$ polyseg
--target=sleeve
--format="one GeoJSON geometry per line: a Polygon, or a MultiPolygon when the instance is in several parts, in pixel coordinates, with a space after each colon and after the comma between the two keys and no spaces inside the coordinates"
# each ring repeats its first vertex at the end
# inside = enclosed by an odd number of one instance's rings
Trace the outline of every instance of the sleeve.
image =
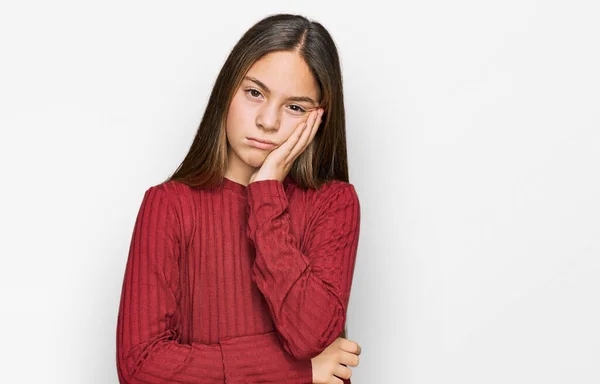
{"type": "Polygon", "coordinates": [[[257,251],[252,271],[253,279],[266,300],[279,337],[285,350],[297,359],[309,359],[318,355],[338,337],[344,329],[358,244],[360,225],[360,207],[358,197],[351,183],[335,189],[313,210],[314,214],[309,220],[306,234],[302,246],[291,232],[289,202],[282,183],[278,180],[262,180],[248,184],[248,236],[257,251]]]}
{"type": "Polygon", "coordinates": [[[277,337],[272,333],[240,337],[229,337],[216,344],[181,343],[181,314],[177,304],[180,296],[178,263],[182,239],[177,211],[170,202],[170,197],[164,186],[153,186],[145,192],[133,230],[121,293],[116,336],[116,359],[119,382],[128,384],[176,382],[182,384],[224,383],[227,377],[227,383],[274,382],[285,382],[303,384],[312,382],[312,361],[297,361],[286,353],[277,337]]]}

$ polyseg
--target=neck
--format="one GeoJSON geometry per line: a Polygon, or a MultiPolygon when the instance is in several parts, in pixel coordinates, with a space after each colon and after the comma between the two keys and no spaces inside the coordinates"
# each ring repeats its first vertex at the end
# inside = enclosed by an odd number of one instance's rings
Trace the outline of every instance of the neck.
{"type": "Polygon", "coordinates": [[[227,167],[224,176],[228,179],[236,182],[243,185],[247,186],[253,173],[256,171],[256,168],[252,167],[245,163],[229,148],[228,154],[227,167]]]}

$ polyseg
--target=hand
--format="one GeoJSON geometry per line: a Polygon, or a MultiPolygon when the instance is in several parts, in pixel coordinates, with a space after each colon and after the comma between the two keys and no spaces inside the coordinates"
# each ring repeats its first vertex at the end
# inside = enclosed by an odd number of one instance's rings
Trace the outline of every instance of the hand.
{"type": "Polygon", "coordinates": [[[306,121],[299,124],[289,138],[281,145],[271,152],[269,154],[259,169],[252,174],[249,183],[256,181],[274,179],[283,181],[291,168],[296,158],[303,152],[313,139],[321,122],[321,118],[324,110],[322,108],[311,111],[306,121]]]}
{"type": "Polygon", "coordinates": [[[311,359],[312,367],[312,378],[313,384],[341,384],[344,382],[340,379],[349,379],[353,371],[343,365],[358,366],[359,362],[359,357],[361,350],[360,346],[355,342],[350,340],[339,337],[331,344],[319,355],[311,359]]]}

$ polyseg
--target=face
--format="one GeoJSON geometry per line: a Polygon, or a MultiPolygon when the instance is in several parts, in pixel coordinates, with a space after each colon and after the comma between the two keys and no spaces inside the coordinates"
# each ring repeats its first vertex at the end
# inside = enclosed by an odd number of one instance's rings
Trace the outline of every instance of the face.
{"type": "Polygon", "coordinates": [[[255,169],[260,167],[269,153],[285,142],[300,123],[306,120],[310,112],[318,106],[320,95],[318,85],[305,61],[296,52],[274,52],[264,56],[252,65],[235,94],[230,105],[227,117],[226,129],[228,145],[228,166],[226,177],[241,180],[248,180],[255,169]],[[257,148],[251,138],[272,142],[276,145],[269,148],[257,148]]]}

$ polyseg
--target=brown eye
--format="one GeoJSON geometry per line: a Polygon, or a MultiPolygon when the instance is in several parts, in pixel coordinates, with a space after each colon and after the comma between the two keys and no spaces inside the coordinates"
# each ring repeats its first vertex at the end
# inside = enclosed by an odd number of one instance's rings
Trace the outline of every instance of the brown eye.
{"type": "Polygon", "coordinates": [[[301,107],[297,105],[290,105],[290,108],[292,108],[292,111],[301,113],[305,113],[307,111],[301,107]],[[296,107],[298,109],[293,109],[292,107],[296,107]]]}
{"type": "Polygon", "coordinates": [[[245,92],[250,93],[253,98],[255,98],[262,94],[257,90],[255,89],[246,89],[245,92]]]}

